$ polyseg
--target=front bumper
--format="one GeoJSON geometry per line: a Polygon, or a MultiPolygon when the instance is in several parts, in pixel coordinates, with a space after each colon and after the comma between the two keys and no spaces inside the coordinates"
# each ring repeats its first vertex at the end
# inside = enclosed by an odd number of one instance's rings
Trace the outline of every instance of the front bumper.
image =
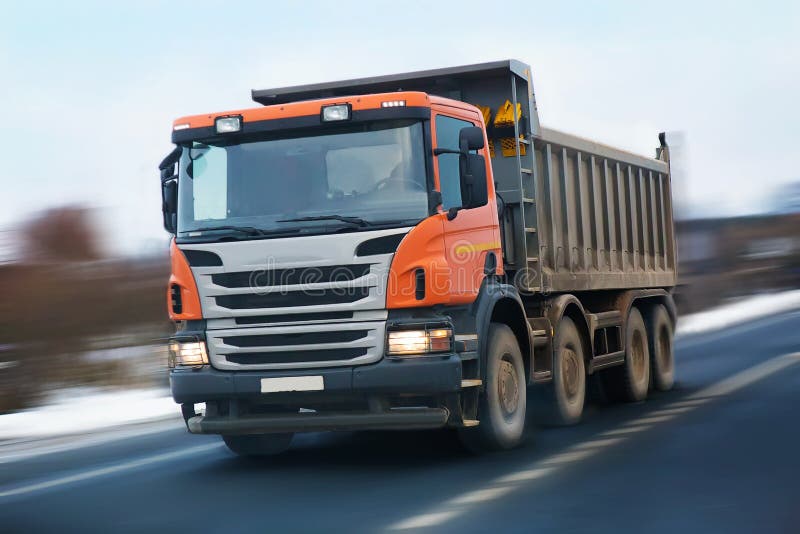
{"type": "MultiPolygon", "coordinates": [[[[401,359],[383,359],[374,364],[361,366],[285,371],[220,371],[208,366],[198,369],[177,369],[170,372],[172,396],[177,403],[187,404],[215,401],[242,401],[252,404],[301,407],[307,402],[312,405],[325,405],[327,400],[351,399],[393,396],[442,396],[458,392],[461,388],[462,360],[456,353],[436,356],[401,359]],[[261,379],[298,376],[323,376],[324,390],[311,392],[261,393],[261,379]]],[[[393,408],[380,411],[358,411],[260,414],[244,414],[236,416],[195,416],[187,418],[187,426],[192,433],[236,434],[300,431],[405,428],[431,428],[445,425],[450,412],[441,407],[410,408],[393,408]]]]}
{"type": "Polygon", "coordinates": [[[312,376],[322,376],[324,381],[324,391],[315,393],[322,395],[329,394],[428,394],[456,392],[460,389],[462,374],[461,358],[456,354],[400,359],[383,359],[372,365],[286,371],[219,371],[208,366],[198,369],[178,369],[170,371],[170,382],[173,399],[178,403],[194,403],[235,398],[258,397],[260,402],[268,402],[271,395],[282,399],[295,393],[261,394],[261,379],[266,378],[312,376]]]}
{"type": "Polygon", "coordinates": [[[402,429],[419,429],[436,428],[446,425],[450,412],[445,408],[398,408],[376,413],[369,412],[298,413],[294,414],[246,415],[233,418],[221,416],[212,417],[204,416],[195,416],[188,419],[187,426],[190,432],[198,434],[248,434],[327,431],[381,430],[402,429]]]}

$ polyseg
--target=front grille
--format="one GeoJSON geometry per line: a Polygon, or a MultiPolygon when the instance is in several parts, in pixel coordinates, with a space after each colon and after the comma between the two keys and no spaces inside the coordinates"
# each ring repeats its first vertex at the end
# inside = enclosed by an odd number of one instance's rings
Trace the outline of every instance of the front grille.
{"type": "Polygon", "coordinates": [[[230,295],[219,296],[215,297],[217,305],[224,308],[233,309],[250,309],[312,306],[353,303],[369,296],[370,287],[356,287],[354,288],[339,288],[269,293],[260,295],[256,294],[230,295]]]}
{"type": "Polygon", "coordinates": [[[368,348],[345,348],[343,349],[309,350],[299,351],[265,352],[228,354],[222,356],[229,362],[244,365],[255,365],[297,363],[313,361],[316,362],[327,362],[341,360],[349,360],[367,354],[368,348]]]}
{"type": "Polygon", "coordinates": [[[316,323],[284,325],[268,325],[207,330],[207,341],[210,362],[215,368],[223,370],[241,370],[330,367],[341,365],[359,365],[377,362],[383,357],[385,341],[385,320],[369,320],[356,322],[316,323]]]}
{"type": "Polygon", "coordinates": [[[370,264],[339,265],[331,266],[259,270],[247,272],[238,272],[214,274],[211,276],[213,284],[228,288],[253,287],[251,288],[277,287],[326,283],[345,282],[351,281],[362,277],[370,272],[370,264]]]}
{"type": "Polygon", "coordinates": [[[236,325],[246,325],[295,322],[308,322],[315,321],[320,322],[332,320],[352,319],[354,312],[319,312],[317,313],[303,313],[237,317],[235,319],[236,325]]]}
{"type": "Polygon", "coordinates": [[[230,336],[221,338],[226,345],[237,347],[266,347],[321,344],[334,343],[346,343],[365,338],[368,334],[369,330],[353,330],[337,331],[326,331],[299,333],[291,333],[264,335],[230,336]]]}

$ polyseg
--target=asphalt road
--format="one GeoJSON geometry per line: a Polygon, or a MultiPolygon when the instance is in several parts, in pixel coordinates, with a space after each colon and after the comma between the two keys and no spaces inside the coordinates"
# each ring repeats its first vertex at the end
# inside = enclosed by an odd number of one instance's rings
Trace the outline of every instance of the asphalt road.
{"type": "Polygon", "coordinates": [[[800,430],[797,413],[800,408],[800,354],[800,312],[792,312],[725,332],[684,339],[678,343],[676,389],[636,405],[588,405],[584,422],[576,427],[535,429],[524,447],[506,453],[477,457],[464,452],[453,435],[446,432],[327,434],[300,435],[288,454],[251,462],[234,457],[213,437],[191,436],[178,427],[0,464],[0,532],[336,532],[433,531],[488,532],[800,532],[800,430]]]}

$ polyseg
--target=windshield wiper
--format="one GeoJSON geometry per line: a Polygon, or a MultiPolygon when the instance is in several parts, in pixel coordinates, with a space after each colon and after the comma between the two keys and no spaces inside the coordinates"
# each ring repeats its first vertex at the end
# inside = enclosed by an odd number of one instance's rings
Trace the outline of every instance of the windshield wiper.
{"type": "Polygon", "coordinates": [[[256,227],[248,226],[240,226],[224,225],[222,226],[206,227],[189,230],[187,230],[187,233],[221,230],[233,231],[242,233],[253,236],[257,236],[268,235],[270,232],[264,230],[256,227]]]}
{"type": "Polygon", "coordinates": [[[358,226],[370,226],[374,223],[370,222],[358,217],[345,216],[336,214],[329,215],[311,216],[278,220],[275,222],[304,222],[313,221],[334,220],[358,226]]]}

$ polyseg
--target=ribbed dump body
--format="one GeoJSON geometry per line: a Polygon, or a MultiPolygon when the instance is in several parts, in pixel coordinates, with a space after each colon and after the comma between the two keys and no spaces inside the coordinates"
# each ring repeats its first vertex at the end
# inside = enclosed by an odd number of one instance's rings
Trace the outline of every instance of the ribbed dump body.
{"type": "MultiPolygon", "coordinates": [[[[535,138],[535,194],[534,199],[537,210],[538,256],[529,257],[529,267],[540,272],[540,287],[548,291],[566,291],[642,287],[669,287],[675,284],[675,254],[669,173],[667,163],[628,153],[542,127],[541,134],[535,138]]],[[[517,228],[517,232],[525,232],[525,228],[517,228]]]]}

